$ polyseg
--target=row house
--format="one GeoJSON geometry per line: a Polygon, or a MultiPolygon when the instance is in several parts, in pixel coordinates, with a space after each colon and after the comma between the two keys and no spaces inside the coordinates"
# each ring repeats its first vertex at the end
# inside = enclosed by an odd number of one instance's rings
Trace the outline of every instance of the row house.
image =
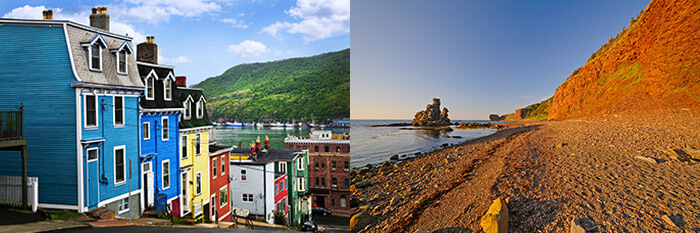
{"type": "Polygon", "coordinates": [[[349,135],[333,135],[332,131],[322,130],[315,130],[307,138],[292,136],[285,138],[285,148],[297,148],[309,150],[309,188],[314,207],[322,207],[331,210],[333,215],[344,216],[350,216],[350,207],[348,201],[351,195],[350,188],[350,146],[349,135]]]}
{"type": "Polygon", "coordinates": [[[249,149],[238,148],[231,151],[230,164],[230,184],[232,209],[245,209],[258,218],[269,223],[274,223],[274,217],[275,213],[283,214],[288,220],[288,225],[299,226],[304,222],[311,219],[311,203],[308,194],[308,173],[307,169],[308,151],[285,149],[261,149],[258,142],[249,149]]]}
{"type": "Polygon", "coordinates": [[[145,86],[145,93],[140,99],[140,133],[141,149],[140,153],[141,165],[141,174],[143,185],[142,190],[143,196],[142,205],[148,209],[155,208],[160,213],[166,213],[168,208],[172,208],[172,202],[179,198],[179,170],[180,166],[179,151],[179,122],[184,110],[182,103],[179,99],[174,70],[173,66],[158,64],[157,55],[157,44],[155,44],[154,37],[147,37],[147,41],[137,45],[137,65],[141,80],[145,86]]]}
{"type": "MultiPolygon", "coordinates": [[[[144,85],[140,78],[130,37],[109,32],[109,18],[105,8],[93,9],[89,27],[66,20],[52,20],[51,15],[45,12],[43,20],[0,19],[0,79],[3,83],[0,87],[0,108],[8,108],[7,104],[24,103],[24,136],[27,141],[28,165],[28,176],[39,177],[39,206],[43,208],[69,209],[84,212],[101,207],[114,211],[118,217],[139,216],[141,212],[140,202],[142,194],[139,173],[139,96],[143,95],[144,85]]],[[[17,166],[20,156],[4,155],[12,151],[0,151],[0,175],[19,175],[20,171],[17,166]]]]}
{"type": "Polygon", "coordinates": [[[234,148],[225,146],[211,144],[209,145],[210,157],[210,203],[209,219],[213,221],[231,221],[231,215],[229,192],[229,160],[230,152],[234,148]]]}

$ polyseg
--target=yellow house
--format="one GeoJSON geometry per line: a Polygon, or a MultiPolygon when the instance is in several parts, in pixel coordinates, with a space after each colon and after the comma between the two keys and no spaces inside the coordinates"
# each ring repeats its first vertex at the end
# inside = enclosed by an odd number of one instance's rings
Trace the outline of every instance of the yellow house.
{"type": "Polygon", "coordinates": [[[208,118],[205,107],[206,100],[201,90],[197,89],[182,87],[178,86],[179,96],[184,106],[185,111],[180,122],[179,136],[180,152],[180,183],[178,186],[180,190],[179,206],[172,208],[174,213],[183,218],[198,220],[205,216],[208,216],[210,187],[209,179],[209,131],[212,130],[212,125],[208,118]],[[175,210],[178,207],[179,211],[175,210]]]}

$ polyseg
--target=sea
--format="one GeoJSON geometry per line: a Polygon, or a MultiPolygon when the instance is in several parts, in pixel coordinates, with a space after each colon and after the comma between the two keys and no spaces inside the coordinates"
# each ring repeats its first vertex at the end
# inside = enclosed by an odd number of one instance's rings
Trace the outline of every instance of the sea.
{"type": "MultiPolygon", "coordinates": [[[[270,148],[277,149],[284,149],[284,139],[288,136],[286,135],[308,137],[311,132],[312,128],[284,128],[266,127],[262,128],[250,127],[239,127],[219,126],[215,126],[217,140],[217,144],[229,146],[239,146],[239,142],[243,149],[249,147],[250,143],[255,141],[259,136],[262,144],[264,145],[265,136],[268,136],[270,140],[270,148]]],[[[333,134],[342,134],[350,130],[347,128],[331,128],[333,134]]]]}
{"type": "MultiPolygon", "coordinates": [[[[489,135],[497,131],[494,129],[454,129],[454,131],[449,132],[438,130],[402,130],[399,128],[414,128],[409,126],[403,127],[369,127],[375,125],[397,123],[410,123],[412,120],[351,120],[351,167],[360,167],[369,164],[378,164],[388,160],[391,156],[396,154],[401,155],[413,156],[418,152],[429,152],[440,148],[444,143],[453,144],[457,144],[472,139],[489,135]],[[462,138],[454,138],[459,135],[462,138]]],[[[455,122],[462,123],[488,123],[491,121],[467,120],[455,122]]]]}

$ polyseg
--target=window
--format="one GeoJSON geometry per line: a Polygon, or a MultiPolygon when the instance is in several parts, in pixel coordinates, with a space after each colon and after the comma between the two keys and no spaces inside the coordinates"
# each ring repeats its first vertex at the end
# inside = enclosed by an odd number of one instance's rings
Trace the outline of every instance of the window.
{"type": "Polygon", "coordinates": [[[196,155],[200,155],[201,153],[201,135],[198,133],[197,132],[195,139],[195,145],[194,145],[195,147],[196,155]]]}
{"type": "Polygon", "coordinates": [[[335,199],[331,199],[331,205],[334,206],[335,206],[335,199]]]}
{"type": "Polygon", "coordinates": [[[169,160],[164,160],[161,167],[162,171],[161,173],[162,175],[162,190],[168,189],[170,186],[170,174],[169,160]]]}
{"type": "Polygon", "coordinates": [[[321,181],[322,186],[326,186],[325,177],[324,179],[322,176],[321,181]]]}
{"type": "Polygon", "coordinates": [[[316,176],[315,181],[316,186],[320,186],[319,177],[317,177],[316,176]]]}
{"type": "Polygon", "coordinates": [[[113,99],[113,110],[114,108],[113,115],[113,122],[114,126],[124,126],[124,97],[122,96],[114,96],[113,99]]]}
{"type": "Polygon", "coordinates": [[[325,152],[329,152],[330,151],[329,147],[330,148],[327,144],[324,148],[325,150],[325,152]]]}
{"type": "Polygon", "coordinates": [[[91,149],[87,149],[87,160],[88,162],[92,161],[97,160],[98,156],[98,148],[89,148],[91,149]]]}
{"type": "Polygon", "coordinates": [[[225,174],[225,170],[226,166],[227,165],[225,160],[226,156],[225,155],[221,157],[221,175],[223,176],[225,174]]]}
{"type": "Polygon", "coordinates": [[[188,157],[187,144],[188,144],[187,139],[187,135],[183,135],[181,138],[181,155],[182,159],[186,159],[188,157]]]}
{"type": "Polygon", "coordinates": [[[118,73],[126,74],[127,72],[127,62],[126,51],[123,50],[118,52],[118,73]]]}
{"type": "Polygon", "coordinates": [[[332,169],[332,171],[335,171],[337,166],[336,167],[337,163],[336,161],[332,161],[331,163],[332,169]]]}
{"type": "Polygon", "coordinates": [[[98,126],[98,122],[97,120],[98,116],[97,107],[98,107],[97,100],[97,96],[93,95],[85,95],[85,127],[96,127],[98,126]]]}
{"type": "Polygon", "coordinates": [[[200,195],[202,190],[201,181],[201,172],[197,172],[196,175],[196,184],[195,182],[196,188],[196,195],[200,195]]]}
{"type": "Polygon", "coordinates": [[[325,170],[325,162],[321,162],[321,169],[324,170],[325,170]]]}
{"type": "Polygon", "coordinates": [[[155,78],[149,75],[146,79],[146,99],[149,100],[153,100],[154,98],[154,82],[155,78]]]}
{"type": "Polygon", "coordinates": [[[227,186],[223,186],[225,187],[220,188],[219,193],[219,208],[220,208],[228,204],[228,190],[227,186]]]}
{"type": "Polygon", "coordinates": [[[144,122],[142,126],[143,139],[145,140],[149,140],[150,138],[150,122],[144,122]]]}
{"type": "Polygon", "coordinates": [[[345,195],[341,195],[340,200],[340,207],[347,207],[347,199],[345,195]]]}
{"type": "Polygon", "coordinates": [[[242,196],[242,201],[245,202],[253,202],[254,200],[253,194],[243,193],[242,196]]]}
{"type": "Polygon", "coordinates": [[[203,101],[199,100],[201,101],[197,101],[196,106],[197,115],[197,119],[199,119],[203,117],[203,101]]]}
{"type": "Polygon", "coordinates": [[[318,146],[314,146],[314,151],[312,152],[318,152],[319,150],[318,146]]]}
{"type": "Polygon", "coordinates": [[[115,186],[120,185],[125,183],[126,166],[125,165],[125,146],[116,146],[118,147],[114,147],[114,166],[115,186]]]}
{"type": "Polygon", "coordinates": [[[212,173],[214,178],[217,177],[217,166],[218,168],[217,162],[217,158],[215,158],[217,157],[213,158],[212,163],[212,173]]]}
{"type": "Polygon", "coordinates": [[[279,162],[279,172],[283,174],[287,173],[286,172],[287,165],[286,162],[279,162]]]}
{"type": "Polygon", "coordinates": [[[315,163],[315,170],[319,170],[319,163],[317,160],[315,163]]]}
{"type": "Polygon", "coordinates": [[[303,191],[305,190],[305,186],[304,181],[305,181],[304,177],[299,177],[298,180],[298,191],[303,191]]]}
{"type": "Polygon", "coordinates": [[[298,161],[298,170],[304,170],[304,158],[303,156],[299,158],[298,161]]]}
{"type": "Polygon", "coordinates": [[[344,161],[344,171],[349,171],[350,167],[349,165],[349,161],[344,161]]]}
{"type": "Polygon", "coordinates": [[[184,119],[190,119],[191,117],[191,102],[188,100],[187,99],[184,103],[185,111],[184,115],[184,119]]]}
{"type": "Polygon", "coordinates": [[[350,186],[350,179],[346,178],[345,180],[344,178],[344,184],[346,188],[350,186]]]}
{"type": "Polygon", "coordinates": [[[341,152],[341,148],[338,146],[336,146],[336,153],[340,153],[341,152]]]}
{"type": "Polygon", "coordinates": [[[281,180],[279,184],[279,192],[282,192],[284,189],[284,180],[281,180]]]}
{"type": "Polygon", "coordinates": [[[167,78],[164,81],[163,79],[164,91],[164,99],[166,100],[170,100],[172,99],[172,95],[171,90],[172,92],[171,82],[172,81],[167,78]]]}
{"type": "Polygon", "coordinates": [[[118,213],[121,214],[122,214],[129,211],[129,202],[128,197],[120,200],[119,199],[118,206],[118,213]]]}
{"type": "Polygon", "coordinates": [[[304,145],[303,148],[303,150],[307,150],[308,149],[306,145],[304,145]]]}
{"type": "Polygon", "coordinates": [[[169,139],[169,119],[167,116],[163,116],[161,119],[162,123],[161,133],[162,141],[168,141],[169,139]]]}
{"type": "Polygon", "coordinates": [[[246,181],[247,179],[247,171],[245,169],[241,169],[240,172],[240,177],[241,181],[246,181]]]}
{"type": "Polygon", "coordinates": [[[90,46],[90,57],[91,64],[90,68],[96,70],[102,70],[101,61],[101,46],[97,43],[95,43],[90,46]]]}
{"type": "Polygon", "coordinates": [[[280,190],[279,189],[279,184],[275,184],[275,195],[278,195],[280,190]]]}
{"type": "Polygon", "coordinates": [[[282,188],[281,186],[282,191],[283,190],[286,190],[287,189],[285,184],[286,184],[285,180],[282,180],[281,183],[282,188]]]}
{"type": "Polygon", "coordinates": [[[337,178],[332,178],[331,181],[331,186],[333,187],[337,187],[337,178]]]}

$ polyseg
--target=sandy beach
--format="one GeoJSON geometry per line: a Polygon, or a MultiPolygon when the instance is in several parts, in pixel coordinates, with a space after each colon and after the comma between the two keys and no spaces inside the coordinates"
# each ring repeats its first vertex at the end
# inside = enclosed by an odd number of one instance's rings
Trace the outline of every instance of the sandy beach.
{"type": "Polygon", "coordinates": [[[481,232],[480,220],[494,200],[499,197],[507,200],[510,213],[509,232],[568,232],[572,219],[576,218],[587,232],[656,232],[660,231],[697,232],[700,228],[700,162],[687,157],[700,156],[693,148],[700,148],[700,112],[696,110],[674,109],[648,113],[599,114],[595,116],[563,121],[524,121],[505,123],[497,133],[443,149],[415,158],[386,163],[380,167],[358,170],[353,178],[354,192],[351,200],[355,213],[369,224],[359,224],[353,232],[411,232],[421,229],[431,232],[481,232]]]}

